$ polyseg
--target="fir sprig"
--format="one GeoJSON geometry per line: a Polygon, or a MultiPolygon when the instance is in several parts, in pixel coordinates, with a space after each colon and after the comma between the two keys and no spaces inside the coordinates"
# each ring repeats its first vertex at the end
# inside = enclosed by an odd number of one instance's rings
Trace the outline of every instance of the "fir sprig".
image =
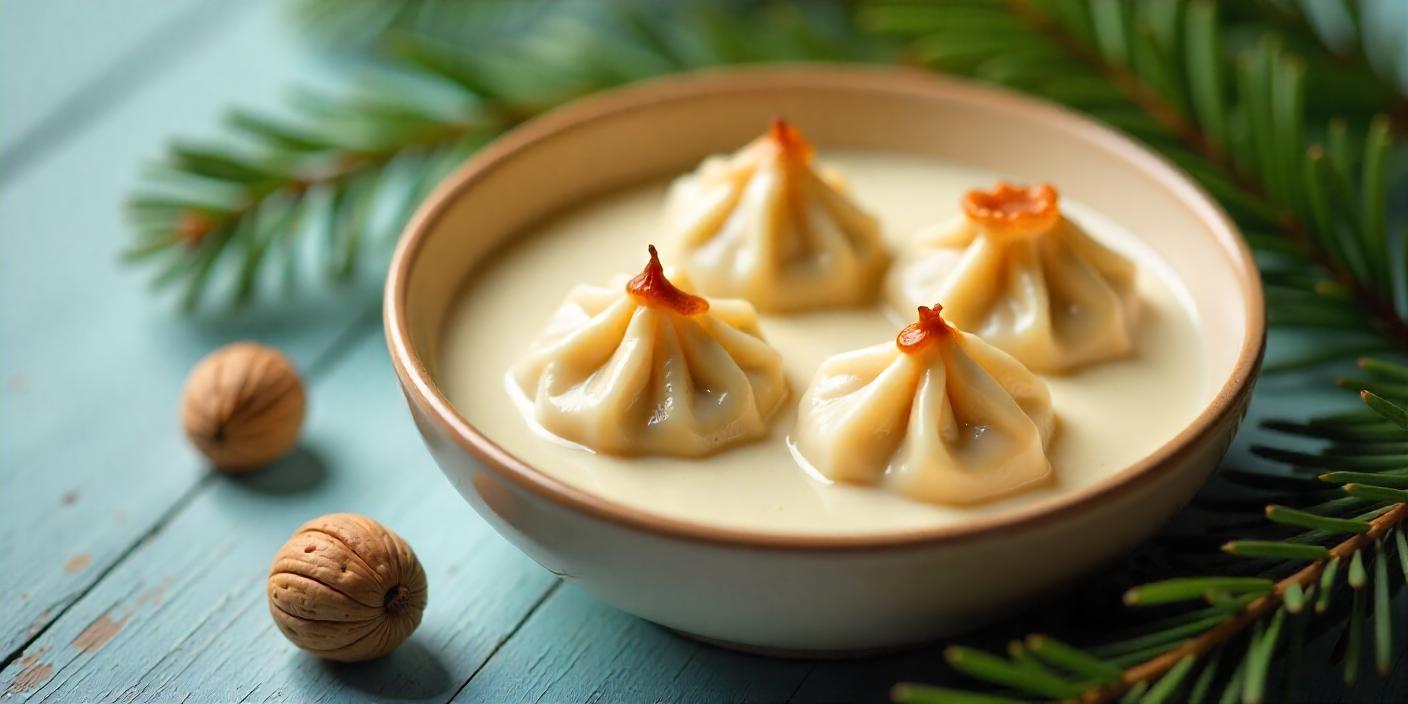
{"type": "Polygon", "coordinates": [[[252,147],[244,149],[185,144],[173,146],[164,170],[145,191],[129,200],[129,209],[138,231],[138,242],[126,253],[130,259],[165,258],[165,266],[156,284],[184,283],[184,305],[196,306],[224,260],[229,260],[226,285],[230,298],[239,304],[251,300],[270,253],[282,255],[288,268],[294,266],[296,236],[318,237],[313,245],[330,279],[344,281],[357,273],[360,254],[371,240],[386,244],[425,192],[469,151],[514,122],[516,116],[479,108],[450,120],[401,96],[396,100],[367,96],[335,101],[309,94],[301,101],[309,123],[318,122],[318,129],[244,112],[233,112],[227,124],[252,147]],[[377,205],[396,210],[389,222],[373,216],[377,205]]]}
{"type": "Polygon", "coordinates": [[[363,90],[337,97],[302,92],[286,119],[236,111],[227,122],[234,138],[215,144],[175,144],[128,206],[138,236],[127,257],[160,261],[157,286],[181,285],[186,308],[199,306],[213,287],[236,305],[253,301],[270,269],[286,271],[285,284],[298,283],[308,268],[321,268],[332,281],[348,281],[362,271],[380,271],[381,261],[410,211],[444,174],[487,140],[546,110],[583,95],[652,76],[706,66],[783,59],[864,60],[875,56],[874,45],[852,32],[840,5],[818,14],[780,3],[573,3],[561,11],[544,3],[431,4],[384,2],[329,3],[313,0],[302,7],[310,22],[322,27],[364,26],[375,37],[357,36],[375,47],[386,67],[363,90]],[[445,38],[445,27],[475,26],[485,37],[471,49],[445,38]],[[484,29],[483,25],[532,29],[504,36],[484,29]],[[370,266],[362,263],[368,250],[381,254],[370,266]],[[267,265],[274,258],[283,259],[283,267],[267,265]]]}
{"type": "MultiPolygon", "coordinates": [[[[1182,577],[1138,586],[1125,593],[1124,602],[1131,607],[1189,604],[1179,615],[1152,623],[1132,634],[1081,649],[1038,634],[1010,647],[1007,659],[955,645],[944,653],[951,666],[969,676],[1007,689],[1012,697],[909,684],[895,687],[896,700],[921,704],[978,701],[1028,701],[1034,697],[1092,702],[1124,701],[1203,701],[1216,694],[1220,701],[1259,702],[1271,697],[1273,657],[1297,652],[1308,628],[1341,627],[1344,650],[1343,673],[1347,684],[1357,679],[1363,659],[1371,658],[1378,673],[1387,674],[1392,646],[1391,596],[1408,580],[1408,547],[1403,524],[1408,516],[1408,462],[1374,471],[1360,472],[1331,471],[1318,474],[1318,480],[1339,486],[1340,499],[1301,509],[1269,504],[1264,515],[1281,530],[1277,540],[1235,540],[1224,544],[1224,552],[1246,558],[1257,568],[1251,576],[1182,577]]],[[[1366,412],[1352,418],[1357,426],[1391,426],[1398,441],[1408,446],[1408,408],[1365,392],[1366,412]]],[[[1307,469],[1337,467],[1341,458],[1328,452],[1302,457],[1296,464],[1307,469]]],[[[1408,367],[1378,362],[1368,365],[1380,377],[1408,373],[1408,367]]],[[[1312,424],[1341,424],[1343,417],[1315,419],[1312,424]]]]}
{"type": "Polygon", "coordinates": [[[1293,25],[1293,35],[1308,39],[1297,43],[1296,49],[1304,53],[1319,51],[1338,60],[1330,69],[1338,69],[1326,75],[1326,83],[1334,83],[1338,87],[1331,95],[1339,105],[1341,100],[1390,102],[1397,106],[1391,113],[1401,115],[1406,104],[1403,97],[1408,90],[1408,62],[1398,50],[1403,40],[1404,27],[1398,14],[1402,5],[1396,0],[1258,0],[1250,3],[1253,16],[1279,26],[1293,25]]]}
{"type": "MultiPolygon", "coordinates": [[[[878,0],[862,3],[858,22],[870,30],[902,38],[911,59],[929,67],[1007,85],[1069,105],[1128,132],[1162,152],[1208,189],[1234,216],[1261,257],[1271,322],[1287,327],[1336,330],[1323,344],[1309,344],[1300,358],[1273,360],[1276,367],[1298,367],[1386,349],[1408,349],[1408,327],[1400,301],[1406,272],[1385,221],[1390,122],[1382,115],[1358,124],[1336,118],[1320,125],[1308,119],[1306,94],[1313,89],[1306,76],[1331,74],[1332,56],[1305,57],[1288,51],[1284,39],[1266,32],[1253,37],[1228,32],[1219,17],[1220,6],[1210,0],[1169,0],[1141,3],[1106,2],[1101,0],[1010,0],[974,3],[939,0],[920,2],[878,0]]],[[[1391,91],[1381,91],[1382,109],[1394,109],[1399,97],[1391,91]]]]}

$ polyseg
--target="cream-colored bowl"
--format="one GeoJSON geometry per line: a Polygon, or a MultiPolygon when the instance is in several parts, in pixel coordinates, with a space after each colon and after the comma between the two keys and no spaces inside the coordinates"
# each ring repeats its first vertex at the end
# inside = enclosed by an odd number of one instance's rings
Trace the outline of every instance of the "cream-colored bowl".
{"type": "Polygon", "coordinates": [[[1058,107],[1001,91],[912,71],[826,66],[714,72],[658,81],[586,99],[536,120],[492,143],[442,184],[408,225],[392,264],[386,289],[385,322],[391,356],[419,430],[442,469],[471,505],[515,545],[553,572],[630,613],[706,640],[774,652],[858,652],[925,642],[973,625],[1118,556],[1154,531],[1189,499],[1224,453],[1244,412],[1264,345],[1264,314],[1260,281],[1249,253],[1229,219],[1209,197],[1163,160],[1118,134],[1058,107]],[[1154,248],[1186,284],[1206,340],[1206,366],[1217,393],[1189,426],[1144,459],[1090,486],[956,525],[897,534],[857,536],[790,536],[702,526],[647,513],[567,485],[511,455],[459,415],[437,383],[435,363],[448,309],[475,266],[507,238],[554,212],[622,187],[685,172],[707,154],[729,151],[751,139],[766,120],[785,113],[821,148],[902,150],[1061,186],[1062,191],[1122,224],[1154,248]]]}

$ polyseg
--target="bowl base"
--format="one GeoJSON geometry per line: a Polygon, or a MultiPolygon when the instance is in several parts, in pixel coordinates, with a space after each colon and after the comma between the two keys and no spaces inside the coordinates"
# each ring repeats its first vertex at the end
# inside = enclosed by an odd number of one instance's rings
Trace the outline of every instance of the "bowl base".
{"type": "Polygon", "coordinates": [[[712,646],[746,654],[781,659],[804,660],[850,660],[880,657],[923,648],[925,643],[854,649],[799,649],[762,646],[740,643],[708,637],[669,627],[669,630],[682,637],[712,646]]]}

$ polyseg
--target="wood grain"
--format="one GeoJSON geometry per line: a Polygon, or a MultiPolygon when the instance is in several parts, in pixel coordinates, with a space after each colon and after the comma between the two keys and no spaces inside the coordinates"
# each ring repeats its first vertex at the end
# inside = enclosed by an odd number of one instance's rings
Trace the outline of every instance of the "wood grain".
{"type": "Polygon", "coordinates": [[[350,354],[310,387],[323,412],[311,416],[303,452],[256,476],[217,478],[26,650],[39,658],[22,667],[18,661],[0,673],[0,692],[32,667],[49,665],[53,673],[41,682],[27,682],[29,697],[65,700],[172,701],[189,696],[199,700],[276,699],[303,702],[388,698],[422,701],[448,701],[556,580],[504,542],[463,502],[429,460],[403,406],[378,330],[369,326],[350,354]],[[420,555],[429,579],[429,604],[420,628],[392,657],[361,666],[326,664],[296,649],[280,635],[267,611],[264,582],[272,557],[295,528],[309,518],[341,509],[369,515],[403,536],[420,555]]]}
{"type": "Polygon", "coordinates": [[[230,100],[270,105],[307,59],[293,49],[281,7],[264,2],[234,24],[210,26],[207,42],[155,80],[150,90],[130,98],[79,135],[57,146],[19,179],[0,186],[0,331],[0,427],[4,428],[4,459],[0,470],[0,593],[14,597],[0,613],[0,663],[5,661],[88,588],[202,482],[208,471],[180,434],[178,414],[182,378],[199,357],[228,340],[251,337],[278,345],[304,369],[338,348],[337,337],[371,313],[372,305],[346,297],[329,297],[318,306],[276,315],[246,314],[231,322],[182,318],[145,289],[145,272],[121,265],[118,254],[129,239],[120,211],[143,161],[156,156],[171,134],[213,127],[230,100]]]}
{"type": "Polygon", "coordinates": [[[693,641],[604,605],[570,584],[556,591],[453,700],[458,703],[520,701],[569,702],[786,702],[811,667],[808,662],[771,659],[731,652],[693,641]]]}
{"type": "Polygon", "coordinates": [[[184,0],[96,3],[85,0],[47,0],[43,2],[7,2],[0,5],[0,103],[5,109],[5,126],[0,132],[0,181],[8,180],[58,143],[104,113],[112,105],[133,94],[150,77],[160,74],[168,61],[178,58],[214,28],[229,11],[237,11],[247,3],[223,3],[213,0],[184,0]]]}

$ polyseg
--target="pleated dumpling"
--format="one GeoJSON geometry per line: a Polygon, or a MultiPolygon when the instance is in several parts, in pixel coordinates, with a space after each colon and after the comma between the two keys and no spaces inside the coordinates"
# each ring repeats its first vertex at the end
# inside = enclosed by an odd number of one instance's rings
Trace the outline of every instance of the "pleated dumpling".
{"type": "Polygon", "coordinates": [[[1096,241],[1060,213],[1057,192],[1049,185],[1026,188],[1000,182],[993,190],[969,190],[962,202],[964,212],[958,219],[922,235],[911,251],[902,255],[886,281],[887,297],[901,311],[934,300],[945,301],[945,317],[957,327],[974,333],[1011,354],[1032,369],[1043,372],[1061,372],[1127,354],[1133,347],[1133,329],[1138,309],[1135,265],[1096,241]]]}
{"type": "Polygon", "coordinates": [[[919,321],[901,330],[896,340],[834,356],[822,362],[802,400],[791,442],[799,460],[833,481],[877,485],[932,504],[968,505],[992,500],[1048,481],[1053,473],[1045,450],[1054,430],[1055,418],[1046,384],[1011,356],[945,323],[936,307],[919,307],[919,321]]]}
{"type": "Polygon", "coordinates": [[[546,431],[595,451],[617,455],[702,456],[734,444],[761,438],[769,432],[768,420],[789,394],[780,354],[762,336],[754,308],[747,301],[703,298],[686,292],[669,282],[652,245],[649,263],[641,274],[619,286],[609,288],[582,286],[573,289],[525,358],[510,371],[510,380],[530,401],[534,420],[546,431]]]}
{"type": "Polygon", "coordinates": [[[671,189],[666,217],[674,244],[672,263],[682,266],[703,294],[744,298],[764,312],[784,312],[865,304],[874,299],[888,256],[882,242],[878,221],[851,201],[838,174],[815,167],[813,149],[795,127],[778,119],[767,133],[733,155],[710,157],[694,172],[678,180],[671,189]]]}

